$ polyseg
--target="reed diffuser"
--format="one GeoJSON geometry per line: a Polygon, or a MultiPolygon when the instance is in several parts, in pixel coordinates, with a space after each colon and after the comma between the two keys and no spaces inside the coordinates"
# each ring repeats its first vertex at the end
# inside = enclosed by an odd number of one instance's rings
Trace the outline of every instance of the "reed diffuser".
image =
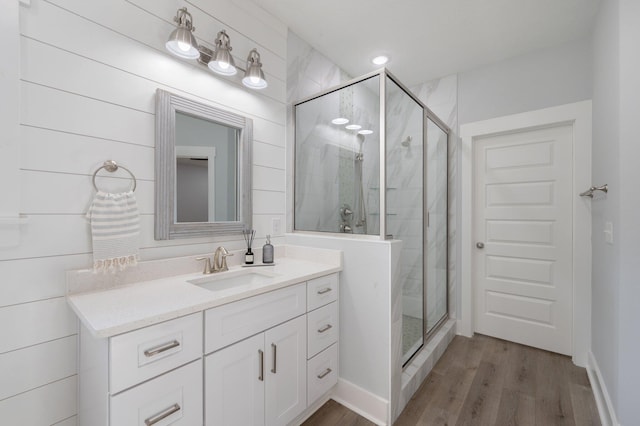
{"type": "Polygon", "coordinates": [[[254,255],[252,251],[252,246],[256,231],[252,229],[244,229],[243,232],[243,236],[247,245],[247,250],[245,254],[245,264],[254,264],[254,255]]]}

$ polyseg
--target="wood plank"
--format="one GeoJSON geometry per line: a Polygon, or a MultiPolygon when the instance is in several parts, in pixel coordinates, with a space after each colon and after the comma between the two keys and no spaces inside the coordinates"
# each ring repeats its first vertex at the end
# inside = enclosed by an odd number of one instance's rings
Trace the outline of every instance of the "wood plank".
{"type": "Polygon", "coordinates": [[[71,376],[76,375],[77,353],[77,339],[75,335],[29,347],[0,355],[0,376],[2,380],[0,384],[0,400],[10,397],[71,376]]]}
{"type": "MultiPolygon", "coordinates": [[[[21,82],[21,123],[32,126],[56,130],[83,135],[154,147],[155,143],[155,118],[154,114],[126,108],[89,98],[26,82],[21,82]]],[[[148,96],[153,97],[152,92],[148,96]]]]}
{"type": "Polygon", "coordinates": [[[76,334],[78,321],[76,317],[68,306],[64,297],[46,300],[0,308],[0,324],[9,325],[0,328],[0,353],[3,353],[76,334]]]}
{"type": "MultiPolygon", "coordinates": [[[[599,418],[593,394],[584,378],[585,370],[572,364],[568,357],[521,345],[481,335],[476,335],[470,339],[459,336],[455,337],[437,365],[421,385],[394,424],[398,426],[429,425],[471,425],[482,426],[497,425],[544,426],[568,424],[585,425],[599,425],[599,418]]],[[[344,414],[333,413],[335,406],[327,403],[313,416],[315,424],[337,425],[344,414]]]]}
{"type": "Polygon", "coordinates": [[[562,364],[568,359],[560,355],[544,351],[538,351],[537,355],[536,384],[536,390],[535,394],[536,402],[536,423],[542,425],[575,425],[574,415],[569,388],[569,382],[566,375],[566,370],[562,364]]]}
{"type": "Polygon", "coordinates": [[[5,425],[48,425],[63,421],[75,415],[77,411],[76,396],[77,376],[73,376],[13,397],[0,401],[0,418],[5,425]]]}
{"type": "Polygon", "coordinates": [[[533,396],[504,388],[502,393],[496,421],[495,425],[508,426],[535,426],[535,399],[533,396]]]}
{"type": "Polygon", "coordinates": [[[308,419],[302,424],[306,426],[333,426],[337,425],[346,426],[374,426],[375,424],[365,419],[338,403],[332,400],[330,400],[326,403],[308,419]]]}
{"type": "Polygon", "coordinates": [[[0,261],[0,275],[2,279],[0,283],[0,307],[58,297],[66,296],[66,270],[86,268],[91,261],[90,255],[76,255],[74,256],[60,256],[4,261],[0,261]]]}

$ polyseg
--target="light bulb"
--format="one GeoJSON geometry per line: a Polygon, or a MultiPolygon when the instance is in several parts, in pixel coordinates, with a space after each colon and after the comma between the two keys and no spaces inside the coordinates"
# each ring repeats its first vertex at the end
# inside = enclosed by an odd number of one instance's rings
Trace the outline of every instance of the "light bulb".
{"type": "Polygon", "coordinates": [[[186,52],[190,50],[191,46],[191,44],[180,41],[178,41],[177,44],[178,47],[181,51],[186,52]]]}
{"type": "Polygon", "coordinates": [[[228,68],[230,63],[222,61],[218,61],[218,67],[224,70],[228,68]]]}
{"type": "Polygon", "coordinates": [[[336,118],[331,121],[333,124],[340,125],[346,124],[350,121],[347,118],[339,117],[337,118],[336,118]]]}
{"type": "Polygon", "coordinates": [[[260,82],[260,77],[258,76],[251,76],[250,79],[251,83],[256,84],[260,82]]]}

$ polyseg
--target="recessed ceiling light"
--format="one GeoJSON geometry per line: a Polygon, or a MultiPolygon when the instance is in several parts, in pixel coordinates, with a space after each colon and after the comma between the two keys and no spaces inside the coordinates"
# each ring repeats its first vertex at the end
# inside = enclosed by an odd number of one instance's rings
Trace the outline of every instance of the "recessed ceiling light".
{"type": "Polygon", "coordinates": [[[346,118],[339,117],[332,120],[332,123],[337,125],[341,125],[345,124],[349,122],[350,121],[346,118]]]}
{"type": "Polygon", "coordinates": [[[357,124],[352,124],[345,126],[346,129],[351,130],[358,130],[362,128],[362,126],[357,124]]]}
{"type": "Polygon", "coordinates": [[[382,65],[386,64],[389,61],[389,57],[382,55],[378,56],[377,56],[372,59],[372,63],[376,65],[382,65]]]}
{"type": "Polygon", "coordinates": [[[358,134],[364,135],[368,135],[373,133],[373,131],[372,130],[364,129],[359,131],[358,130],[358,134]]]}

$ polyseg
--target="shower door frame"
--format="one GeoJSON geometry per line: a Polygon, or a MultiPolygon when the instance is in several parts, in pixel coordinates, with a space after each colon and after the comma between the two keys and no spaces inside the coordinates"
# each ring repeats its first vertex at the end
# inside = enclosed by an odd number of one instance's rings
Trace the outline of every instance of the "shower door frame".
{"type": "Polygon", "coordinates": [[[291,181],[292,197],[290,230],[294,233],[304,233],[314,235],[328,235],[362,239],[391,240],[393,236],[387,234],[386,208],[387,204],[386,190],[386,150],[387,146],[386,135],[386,76],[390,79],[406,94],[423,109],[423,194],[423,229],[422,248],[423,270],[423,344],[403,364],[403,368],[411,363],[427,342],[449,318],[449,196],[449,149],[451,130],[447,124],[443,121],[386,68],[382,68],[350,80],[294,102],[292,106],[291,116],[294,130],[296,121],[296,108],[302,104],[378,76],[379,80],[379,139],[380,143],[379,210],[380,230],[379,235],[342,233],[336,232],[295,230],[295,183],[296,153],[295,130],[292,136],[294,141],[292,152],[293,177],[291,181]],[[447,207],[446,233],[446,312],[437,322],[431,330],[427,333],[427,301],[426,297],[427,271],[428,262],[426,258],[427,246],[427,229],[424,214],[427,210],[427,198],[426,194],[427,180],[427,151],[426,147],[427,137],[427,124],[429,119],[447,134],[447,155],[446,168],[447,194],[446,201],[447,207]]]}

